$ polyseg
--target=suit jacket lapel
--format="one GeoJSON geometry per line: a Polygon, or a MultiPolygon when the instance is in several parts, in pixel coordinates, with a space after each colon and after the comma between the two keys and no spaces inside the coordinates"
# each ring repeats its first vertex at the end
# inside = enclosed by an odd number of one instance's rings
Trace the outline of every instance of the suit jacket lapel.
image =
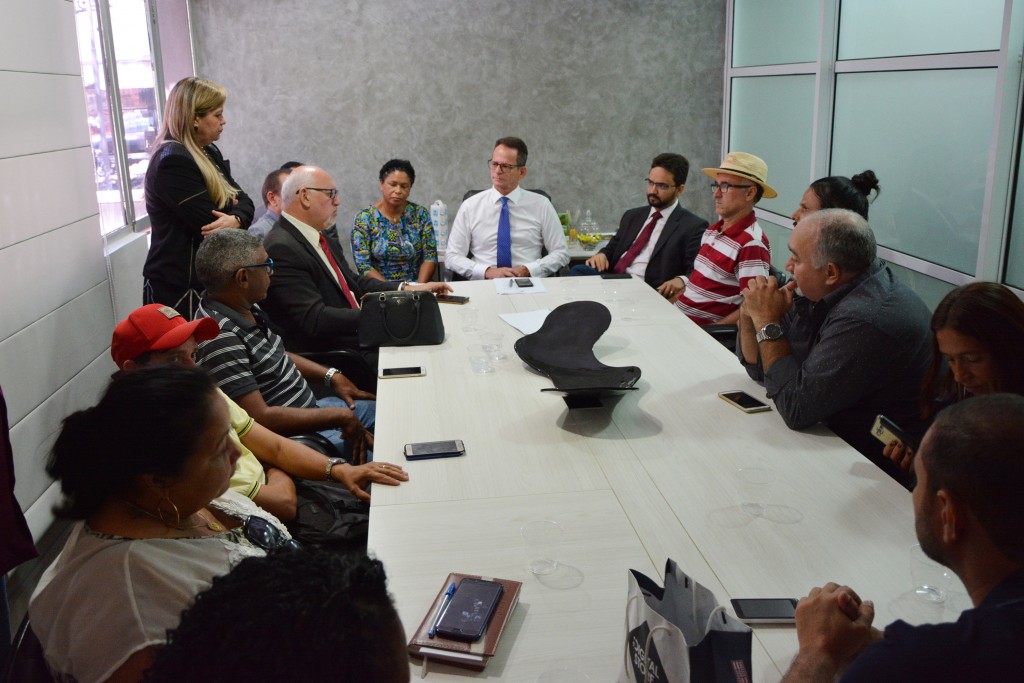
{"type": "MultiPolygon", "coordinates": [[[[282,215],[280,221],[282,225],[293,239],[320,268],[329,281],[344,298],[344,292],[340,285],[336,280],[333,272],[320,255],[298,229],[287,218],[282,215]]],[[[329,239],[327,244],[331,245],[329,239]]],[[[336,254],[334,259],[338,260],[336,254]]],[[[341,275],[344,277],[344,270],[341,275]]]]}

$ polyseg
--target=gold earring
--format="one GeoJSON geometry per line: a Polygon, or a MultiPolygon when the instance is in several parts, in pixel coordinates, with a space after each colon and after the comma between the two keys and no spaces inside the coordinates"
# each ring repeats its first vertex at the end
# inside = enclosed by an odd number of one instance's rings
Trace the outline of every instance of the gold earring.
{"type": "Polygon", "coordinates": [[[164,525],[171,528],[181,529],[181,520],[179,510],[174,502],[169,497],[165,490],[157,506],[157,516],[164,525]],[[167,501],[173,511],[175,522],[174,524],[169,523],[164,517],[164,512],[163,507],[164,501],[167,501]]]}

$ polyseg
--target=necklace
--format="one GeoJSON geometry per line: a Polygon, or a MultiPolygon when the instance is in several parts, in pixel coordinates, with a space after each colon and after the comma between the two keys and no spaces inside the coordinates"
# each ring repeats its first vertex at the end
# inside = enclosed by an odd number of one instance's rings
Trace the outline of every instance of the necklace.
{"type": "Polygon", "coordinates": [[[394,218],[390,215],[378,204],[376,207],[381,215],[394,225],[398,225],[401,221],[404,214],[404,211],[398,213],[394,218]]]}
{"type": "Polygon", "coordinates": [[[199,517],[201,521],[196,524],[185,525],[181,524],[175,525],[169,524],[158,514],[153,513],[138,505],[128,500],[124,500],[125,504],[136,511],[157,520],[166,527],[182,531],[205,527],[213,531],[218,532],[227,531],[225,527],[215,519],[209,518],[200,510],[196,511],[195,515],[199,517]]]}

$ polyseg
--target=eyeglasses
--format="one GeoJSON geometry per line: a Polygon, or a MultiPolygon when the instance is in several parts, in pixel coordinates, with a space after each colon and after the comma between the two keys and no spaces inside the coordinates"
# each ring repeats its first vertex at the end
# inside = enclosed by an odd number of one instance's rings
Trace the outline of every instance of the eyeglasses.
{"type": "Polygon", "coordinates": [[[295,194],[299,194],[303,189],[310,190],[318,191],[323,193],[327,195],[330,200],[332,200],[336,198],[339,192],[337,188],[326,188],[307,187],[298,189],[295,194]]]}
{"type": "Polygon", "coordinates": [[[656,182],[653,181],[649,178],[646,179],[647,187],[652,187],[656,188],[659,192],[663,192],[677,186],[664,183],[656,182]]]}
{"type": "Polygon", "coordinates": [[[720,191],[724,194],[728,192],[730,189],[737,188],[748,188],[755,187],[752,185],[743,185],[733,184],[726,182],[711,182],[709,187],[713,193],[720,191]]]}
{"type": "Polygon", "coordinates": [[[273,259],[268,257],[267,261],[263,263],[252,264],[240,266],[239,270],[243,269],[252,268],[259,268],[263,267],[267,268],[268,275],[272,275],[274,271],[274,263],[273,259]]]}
{"type": "Polygon", "coordinates": [[[302,546],[292,538],[286,538],[279,528],[264,518],[253,515],[247,518],[243,527],[244,536],[253,544],[267,552],[281,549],[300,550],[302,546]]]}
{"type": "Polygon", "coordinates": [[[507,173],[522,167],[522,165],[516,164],[508,164],[496,162],[492,160],[489,160],[488,163],[489,168],[496,171],[499,170],[502,172],[507,173]]]}

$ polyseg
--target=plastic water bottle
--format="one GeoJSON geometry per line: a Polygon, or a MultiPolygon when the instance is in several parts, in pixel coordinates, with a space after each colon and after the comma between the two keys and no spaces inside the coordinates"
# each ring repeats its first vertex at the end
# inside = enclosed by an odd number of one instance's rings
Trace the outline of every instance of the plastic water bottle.
{"type": "Polygon", "coordinates": [[[435,231],[438,251],[442,251],[446,248],[448,233],[448,222],[446,205],[440,200],[436,200],[431,206],[430,214],[432,223],[435,231]]]}

